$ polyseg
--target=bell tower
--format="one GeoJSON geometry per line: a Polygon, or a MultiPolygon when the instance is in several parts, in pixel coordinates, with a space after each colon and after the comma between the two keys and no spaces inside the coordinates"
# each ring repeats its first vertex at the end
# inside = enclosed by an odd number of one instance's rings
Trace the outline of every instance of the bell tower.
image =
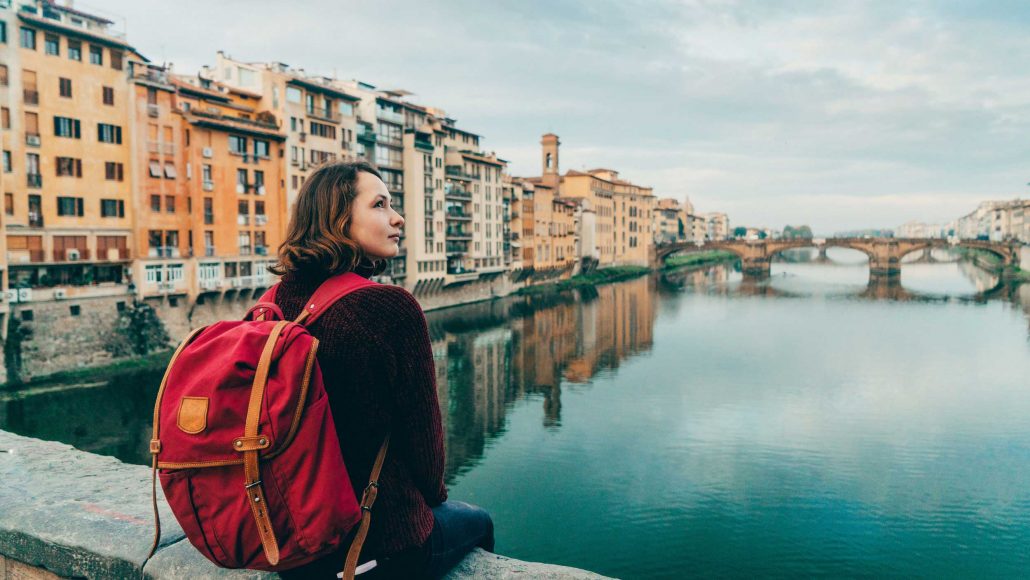
{"type": "Polygon", "coordinates": [[[545,184],[549,185],[557,191],[560,180],[559,161],[559,151],[560,141],[558,136],[552,133],[547,133],[542,136],[541,144],[542,148],[542,180],[545,184]]]}

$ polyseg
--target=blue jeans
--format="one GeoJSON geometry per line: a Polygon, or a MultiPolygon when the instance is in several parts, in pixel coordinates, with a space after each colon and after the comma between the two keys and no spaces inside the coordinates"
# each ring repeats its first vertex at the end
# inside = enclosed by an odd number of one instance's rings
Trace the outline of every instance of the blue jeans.
{"type": "Polygon", "coordinates": [[[426,570],[427,577],[440,578],[461,561],[472,549],[479,547],[492,553],[494,549],[494,527],[490,516],[484,509],[459,501],[447,501],[432,509],[435,521],[432,532],[426,542],[429,554],[429,559],[426,570]]]}

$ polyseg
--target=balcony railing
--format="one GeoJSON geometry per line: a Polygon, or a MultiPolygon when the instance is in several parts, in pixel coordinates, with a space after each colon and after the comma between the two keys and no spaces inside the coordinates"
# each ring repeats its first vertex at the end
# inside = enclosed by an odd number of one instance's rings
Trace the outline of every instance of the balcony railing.
{"type": "Polygon", "coordinates": [[[238,215],[237,224],[241,226],[248,226],[250,223],[250,216],[245,214],[238,215]]]}
{"type": "Polygon", "coordinates": [[[445,172],[448,177],[452,177],[461,179],[466,180],[475,180],[479,179],[479,175],[466,174],[461,166],[447,166],[445,172]]]}
{"type": "Polygon", "coordinates": [[[44,220],[41,212],[31,211],[31,209],[28,213],[28,222],[29,227],[44,227],[44,220]]]}
{"type": "Polygon", "coordinates": [[[23,89],[24,104],[31,105],[38,105],[39,101],[39,94],[38,90],[32,89],[23,89]]]}
{"type": "Polygon", "coordinates": [[[38,173],[28,173],[27,176],[27,186],[35,188],[42,188],[42,175],[38,173]]]}
{"type": "Polygon", "coordinates": [[[464,212],[452,209],[448,209],[446,213],[447,219],[458,220],[471,220],[472,216],[464,212]]]}
{"type": "Polygon", "coordinates": [[[27,145],[37,147],[41,146],[41,138],[40,134],[36,133],[26,133],[25,137],[25,141],[27,145]]]}
{"type": "Polygon", "coordinates": [[[148,251],[148,257],[175,258],[180,257],[180,252],[178,247],[174,246],[157,246],[155,247],[150,247],[148,251]]]}
{"type": "Polygon", "coordinates": [[[326,107],[307,107],[307,114],[310,116],[329,121],[335,123],[339,123],[342,118],[339,113],[326,107]]]}
{"type": "Polygon", "coordinates": [[[472,240],[472,233],[467,231],[462,230],[457,228],[446,228],[446,238],[450,240],[450,239],[459,240],[472,240]]]}
{"type": "Polygon", "coordinates": [[[471,201],[472,193],[454,184],[447,184],[445,187],[445,198],[454,200],[471,201]]]}
{"type": "Polygon", "coordinates": [[[377,135],[370,125],[360,125],[356,137],[358,141],[370,144],[376,143],[377,139],[377,135]]]}
{"type": "Polygon", "coordinates": [[[83,248],[68,248],[64,249],[53,249],[53,261],[57,262],[89,260],[90,258],[90,253],[89,249],[83,248]]]}
{"type": "Polygon", "coordinates": [[[254,216],[254,220],[255,226],[262,226],[267,225],[268,219],[267,214],[258,214],[254,216]]]}

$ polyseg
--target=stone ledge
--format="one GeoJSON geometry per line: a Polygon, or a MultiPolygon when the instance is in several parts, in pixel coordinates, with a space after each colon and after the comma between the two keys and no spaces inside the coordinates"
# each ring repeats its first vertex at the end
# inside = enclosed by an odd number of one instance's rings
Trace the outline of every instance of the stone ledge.
{"type": "MultiPolygon", "coordinates": [[[[19,563],[64,577],[119,578],[139,577],[153,534],[149,468],[125,464],[115,459],[79,451],[68,445],[23,437],[0,430],[0,562],[19,563]]],[[[159,506],[162,524],[162,543],[157,553],[146,565],[146,577],[160,580],[185,578],[276,579],[276,574],[217,568],[191,547],[159,491],[159,506]]],[[[446,577],[450,580],[489,578],[599,579],[604,577],[586,571],[560,566],[525,562],[476,550],[468,556],[446,577]]]]}

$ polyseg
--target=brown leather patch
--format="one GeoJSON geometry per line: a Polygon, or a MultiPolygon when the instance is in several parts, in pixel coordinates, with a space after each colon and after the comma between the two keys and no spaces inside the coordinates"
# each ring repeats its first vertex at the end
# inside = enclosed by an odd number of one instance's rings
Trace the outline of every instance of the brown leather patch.
{"type": "Polygon", "coordinates": [[[186,433],[195,434],[202,432],[206,427],[208,404],[208,398],[204,397],[183,397],[178,411],[177,422],[179,429],[186,433]]]}

